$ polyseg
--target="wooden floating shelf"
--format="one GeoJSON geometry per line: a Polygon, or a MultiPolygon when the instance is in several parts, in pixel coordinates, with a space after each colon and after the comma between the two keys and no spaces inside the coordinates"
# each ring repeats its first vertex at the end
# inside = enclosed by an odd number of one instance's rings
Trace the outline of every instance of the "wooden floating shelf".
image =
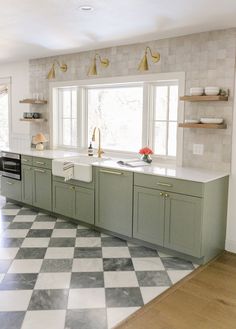
{"type": "Polygon", "coordinates": [[[227,127],[227,125],[223,123],[223,124],[201,123],[182,123],[178,124],[178,127],[185,128],[195,128],[212,129],[226,129],[227,127]]]}
{"type": "Polygon", "coordinates": [[[19,103],[34,104],[38,105],[42,105],[47,104],[47,101],[46,100],[34,99],[22,99],[24,100],[20,100],[19,103]]]}
{"type": "Polygon", "coordinates": [[[193,102],[206,101],[228,101],[228,96],[220,96],[222,95],[212,96],[205,95],[199,96],[189,96],[185,95],[180,97],[180,100],[185,101],[193,102]]]}
{"type": "Polygon", "coordinates": [[[36,119],[30,119],[24,118],[26,119],[22,118],[21,117],[20,121],[28,122],[41,123],[46,121],[47,120],[42,118],[36,119]]]}

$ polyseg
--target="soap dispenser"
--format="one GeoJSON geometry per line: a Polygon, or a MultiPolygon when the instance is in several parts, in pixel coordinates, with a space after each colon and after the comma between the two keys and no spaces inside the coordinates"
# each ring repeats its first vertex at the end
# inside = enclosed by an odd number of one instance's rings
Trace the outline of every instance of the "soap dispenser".
{"type": "Polygon", "coordinates": [[[90,142],[90,144],[88,148],[88,156],[93,156],[93,151],[92,142],[90,142]]]}

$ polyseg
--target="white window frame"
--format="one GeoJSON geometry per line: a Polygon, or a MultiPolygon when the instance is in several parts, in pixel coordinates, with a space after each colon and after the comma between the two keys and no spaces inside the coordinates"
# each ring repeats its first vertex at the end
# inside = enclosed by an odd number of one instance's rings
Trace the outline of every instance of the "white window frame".
{"type": "MultiPolygon", "coordinates": [[[[87,150],[87,146],[88,142],[87,137],[87,126],[88,120],[86,111],[83,109],[87,108],[86,88],[110,86],[113,87],[118,85],[123,86],[128,84],[133,85],[137,85],[143,82],[144,90],[144,104],[147,104],[147,109],[144,105],[143,112],[143,121],[142,142],[144,146],[151,144],[150,136],[153,112],[153,97],[146,98],[153,92],[153,85],[158,84],[165,84],[169,81],[175,81],[178,83],[179,91],[179,95],[183,95],[185,90],[185,72],[174,72],[170,73],[164,73],[140,75],[121,77],[101,78],[72,81],[49,82],[50,121],[50,148],[58,148],[58,140],[57,135],[55,132],[58,126],[57,117],[57,111],[58,107],[57,98],[57,88],[62,87],[79,87],[77,103],[78,109],[77,121],[78,125],[77,127],[78,135],[77,149],[82,152],[87,150]]],[[[175,158],[171,157],[153,156],[154,160],[161,161],[174,162],[181,167],[182,163],[183,143],[183,129],[177,129],[177,154],[175,158]]],[[[134,156],[137,152],[107,151],[108,155],[113,156],[134,156]]],[[[184,102],[178,102],[178,123],[183,122],[184,116],[184,102]]],[[[73,149],[73,147],[68,147],[69,149],[73,149]]]]}
{"type": "Polygon", "coordinates": [[[12,139],[11,136],[13,128],[12,125],[12,112],[11,95],[12,89],[11,91],[12,85],[12,78],[10,77],[0,77],[0,85],[6,85],[8,89],[8,128],[9,126],[8,133],[8,137],[9,147],[10,147],[12,143],[12,139]]]}

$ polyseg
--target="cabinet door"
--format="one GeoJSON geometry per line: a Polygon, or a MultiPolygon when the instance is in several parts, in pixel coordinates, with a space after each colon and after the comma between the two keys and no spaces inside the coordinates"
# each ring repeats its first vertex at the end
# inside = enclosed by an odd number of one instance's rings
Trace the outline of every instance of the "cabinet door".
{"type": "Polygon", "coordinates": [[[18,201],[21,201],[21,181],[5,177],[1,177],[1,194],[8,198],[18,201]]]}
{"type": "Polygon", "coordinates": [[[96,214],[95,221],[96,225],[105,229],[127,236],[132,236],[132,209],[133,187],[133,173],[124,171],[119,171],[107,169],[97,169],[96,182],[96,214]]]}
{"type": "Polygon", "coordinates": [[[75,219],[77,219],[90,224],[94,224],[94,190],[90,190],[90,189],[80,187],[76,187],[75,190],[75,219]]]}
{"type": "Polygon", "coordinates": [[[34,183],[33,186],[33,205],[40,208],[47,210],[51,210],[52,208],[52,189],[51,191],[52,185],[51,181],[52,177],[51,174],[51,170],[41,169],[37,168],[33,168],[34,183]]]}
{"type": "Polygon", "coordinates": [[[53,211],[56,213],[69,217],[74,217],[75,215],[75,210],[74,212],[75,204],[75,192],[74,187],[68,184],[56,182],[54,180],[53,185],[53,211]]]}
{"type": "Polygon", "coordinates": [[[22,170],[22,201],[27,204],[32,205],[33,203],[33,168],[30,166],[26,165],[22,165],[21,172],[22,170]]]}
{"type": "Polygon", "coordinates": [[[165,200],[161,191],[140,187],[134,187],[134,210],[133,233],[134,237],[151,243],[163,246],[164,242],[164,214],[165,200]]]}
{"type": "Polygon", "coordinates": [[[202,256],[201,255],[201,238],[202,216],[202,200],[201,198],[171,193],[168,193],[166,198],[165,219],[165,237],[164,246],[171,249],[190,255],[198,257],[202,256]]]}

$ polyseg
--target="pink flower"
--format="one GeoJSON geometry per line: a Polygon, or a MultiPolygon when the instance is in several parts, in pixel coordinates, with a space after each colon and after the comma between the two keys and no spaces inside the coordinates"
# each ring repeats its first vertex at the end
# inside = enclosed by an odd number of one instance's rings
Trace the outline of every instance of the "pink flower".
{"type": "Polygon", "coordinates": [[[153,154],[153,152],[150,148],[146,147],[145,147],[141,149],[140,148],[139,154],[148,155],[153,154]]]}

